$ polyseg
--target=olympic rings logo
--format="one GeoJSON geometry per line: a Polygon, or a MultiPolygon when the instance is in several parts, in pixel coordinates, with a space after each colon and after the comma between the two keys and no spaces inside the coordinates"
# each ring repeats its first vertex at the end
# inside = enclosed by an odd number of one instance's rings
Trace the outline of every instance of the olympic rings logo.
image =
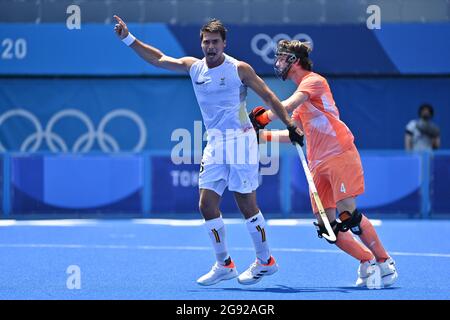
{"type": "MultiPolygon", "coordinates": [[[[0,117],[0,129],[4,122],[13,117],[22,117],[29,121],[35,127],[35,132],[29,135],[22,143],[20,147],[20,152],[36,152],[40,147],[44,139],[51,152],[68,152],[69,149],[65,140],[59,135],[52,130],[55,124],[65,117],[72,117],[76,118],[82,122],[88,131],[77,138],[71,149],[71,152],[89,152],[96,140],[102,151],[107,152],[116,152],[121,151],[119,144],[111,134],[105,132],[105,128],[112,119],[119,117],[124,117],[129,119],[135,123],[139,131],[139,139],[132,151],[137,152],[142,150],[146,144],[147,136],[147,130],[144,122],[140,116],[134,112],[127,109],[115,109],[106,114],[101,120],[96,131],[92,121],[86,114],[79,110],[75,109],[66,109],[58,112],[53,115],[48,122],[44,130],[38,118],[32,113],[24,109],[14,109],[4,112],[0,117]]],[[[0,140],[0,152],[7,151],[0,140]]]]}
{"type": "Polygon", "coordinates": [[[308,35],[304,33],[300,33],[291,38],[289,35],[282,33],[276,35],[272,38],[268,35],[264,33],[259,33],[254,36],[251,41],[251,48],[254,53],[258,55],[268,64],[273,64],[274,56],[278,42],[283,39],[288,40],[299,40],[304,42],[308,42],[311,44],[311,48],[313,47],[313,43],[312,38],[308,35]]]}

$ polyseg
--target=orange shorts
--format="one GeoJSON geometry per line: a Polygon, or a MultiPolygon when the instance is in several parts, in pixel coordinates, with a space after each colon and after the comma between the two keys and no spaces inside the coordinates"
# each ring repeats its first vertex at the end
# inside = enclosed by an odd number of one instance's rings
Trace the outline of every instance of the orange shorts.
{"type": "MultiPolygon", "coordinates": [[[[339,155],[329,159],[315,167],[311,172],[317,190],[324,209],[331,208],[336,208],[336,202],[351,197],[356,197],[364,192],[364,174],[359,154],[355,146],[339,155]]],[[[319,212],[311,193],[311,201],[314,214],[319,212]]]]}

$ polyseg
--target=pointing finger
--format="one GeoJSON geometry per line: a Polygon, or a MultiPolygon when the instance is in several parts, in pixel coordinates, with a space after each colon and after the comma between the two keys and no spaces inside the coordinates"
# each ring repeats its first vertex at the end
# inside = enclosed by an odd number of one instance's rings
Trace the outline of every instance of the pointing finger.
{"type": "Polygon", "coordinates": [[[124,22],[123,21],[119,16],[115,15],[113,16],[119,24],[123,24],[124,22]]]}

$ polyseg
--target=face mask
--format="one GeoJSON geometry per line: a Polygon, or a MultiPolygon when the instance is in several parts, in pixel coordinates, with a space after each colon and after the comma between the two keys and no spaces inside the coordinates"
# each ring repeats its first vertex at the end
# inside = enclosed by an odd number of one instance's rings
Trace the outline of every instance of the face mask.
{"type": "Polygon", "coordinates": [[[298,59],[295,54],[288,51],[284,49],[277,49],[277,51],[275,55],[274,68],[275,73],[278,77],[284,81],[287,77],[289,71],[291,67],[298,59]]]}

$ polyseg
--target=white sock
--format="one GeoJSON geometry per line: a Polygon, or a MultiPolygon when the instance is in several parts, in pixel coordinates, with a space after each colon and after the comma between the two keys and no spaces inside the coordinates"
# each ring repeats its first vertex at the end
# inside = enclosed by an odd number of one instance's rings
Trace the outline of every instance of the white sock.
{"type": "Polygon", "coordinates": [[[231,256],[229,256],[225,240],[225,228],[224,223],[221,217],[205,221],[205,227],[210,238],[216,255],[217,262],[223,265],[225,264],[225,260],[226,260],[231,256]]]}
{"type": "Polygon", "coordinates": [[[271,256],[268,244],[266,238],[265,225],[265,220],[261,212],[258,212],[256,215],[246,220],[246,225],[253,241],[257,257],[262,264],[267,264],[270,257],[271,256]]]}

